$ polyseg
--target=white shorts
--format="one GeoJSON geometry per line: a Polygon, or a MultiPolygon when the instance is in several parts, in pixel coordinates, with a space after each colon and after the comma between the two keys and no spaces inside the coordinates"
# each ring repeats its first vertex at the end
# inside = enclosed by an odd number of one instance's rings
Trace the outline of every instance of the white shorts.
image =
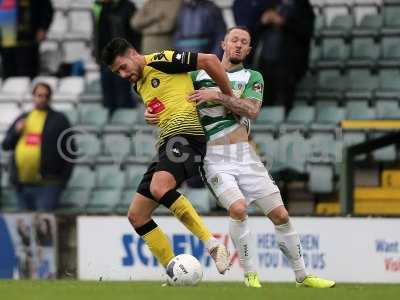
{"type": "MultiPolygon", "coordinates": [[[[208,186],[223,207],[227,209],[236,201],[240,199],[245,199],[248,204],[258,200],[262,200],[273,194],[280,192],[267,170],[249,143],[244,142],[242,143],[223,145],[217,145],[207,146],[207,153],[204,159],[204,175],[207,181],[208,186]]],[[[273,204],[273,208],[279,205],[283,205],[282,201],[278,203],[273,204]]]]}

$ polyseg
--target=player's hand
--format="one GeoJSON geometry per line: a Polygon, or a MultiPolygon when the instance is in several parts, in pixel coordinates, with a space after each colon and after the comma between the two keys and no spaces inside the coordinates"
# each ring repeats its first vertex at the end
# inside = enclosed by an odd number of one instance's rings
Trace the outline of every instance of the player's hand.
{"type": "Polygon", "coordinates": [[[188,101],[194,103],[195,103],[198,105],[204,102],[211,101],[217,101],[219,97],[219,92],[214,90],[209,90],[203,89],[201,90],[196,90],[192,93],[189,96],[188,101]]]}
{"type": "Polygon", "coordinates": [[[147,124],[153,125],[157,125],[159,122],[159,115],[157,114],[152,113],[151,107],[150,109],[149,107],[145,110],[144,114],[145,120],[147,124]]]}
{"type": "Polygon", "coordinates": [[[25,119],[22,119],[18,121],[15,125],[15,130],[19,135],[22,132],[25,127],[26,122],[25,119]]]}

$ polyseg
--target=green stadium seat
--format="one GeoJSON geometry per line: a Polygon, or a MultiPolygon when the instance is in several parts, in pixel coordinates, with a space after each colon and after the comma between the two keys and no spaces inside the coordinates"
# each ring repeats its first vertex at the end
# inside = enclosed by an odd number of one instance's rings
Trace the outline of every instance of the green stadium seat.
{"type": "Polygon", "coordinates": [[[384,68],[399,67],[400,65],[399,61],[400,59],[400,41],[398,37],[384,37],[381,42],[382,48],[382,58],[379,62],[379,66],[380,68],[384,68]]]}
{"type": "Polygon", "coordinates": [[[321,47],[315,44],[315,42],[313,42],[311,48],[310,54],[309,63],[310,68],[315,68],[315,67],[317,63],[321,58],[322,55],[321,51],[322,53],[321,47]]]}
{"type": "Polygon", "coordinates": [[[58,211],[68,213],[84,213],[87,205],[89,201],[90,193],[90,189],[83,189],[67,188],[62,194],[60,199],[58,211]]]}
{"type": "MultiPolygon", "coordinates": [[[[372,152],[372,157],[373,155],[374,160],[378,161],[387,162],[392,162],[396,160],[397,156],[396,150],[396,146],[397,145],[393,144],[376,150],[372,152]]],[[[385,134],[383,133],[375,133],[370,135],[370,139],[378,138],[385,134]]]]}
{"type": "Polygon", "coordinates": [[[396,100],[377,100],[375,103],[376,112],[377,118],[382,119],[400,119],[400,113],[399,102],[396,100]]]}
{"type": "Polygon", "coordinates": [[[130,189],[126,190],[123,190],[122,193],[121,200],[115,207],[115,212],[119,214],[123,214],[126,215],[128,211],[129,206],[131,203],[136,192],[136,189],[130,189]]]}
{"type": "Polygon", "coordinates": [[[346,119],[353,120],[362,120],[375,119],[376,117],[375,110],[372,108],[368,106],[368,102],[366,101],[349,101],[346,106],[346,119]]]}
{"type": "Polygon", "coordinates": [[[107,122],[108,118],[108,110],[100,105],[94,104],[81,104],[78,108],[80,125],[87,131],[100,132],[103,128],[107,122]]]}
{"type": "Polygon", "coordinates": [[[96,189],[92,192],[90,200],[87,206],[87,212],[92,213],[96,213],[110,214],[114,212],[114,210],[120,202],[121,200],[122,193],[120,189],[96,189]]]}
{"type": "MultiPolygon", "coordinates": [[[[347,147],[361,143],[365,142],[367,139],[366,133],[365,132],[355,131],[344,131],[342,134],[342,141],[343,147],[347,147]]],[[[361,155],[357,155],[356,160],[365,160],[367,156],[363,154],[359,154],[361,155]]]]}
{"type": "Polygon", "coordinates": [[[10,175],[8,171],[6,170],[0,165],[0,177],[1,181],[0,190],[0,192],[2,188],[7,188],[11,186],[10,177],[10,175]]]}
{"type": "Polygon", "coordinates": [[[307,158],[308,162],[313,163],[332,163],[336,162],[339,155],[341,155],[338,150],[339,145],[337,145],[333,134],[325,133],[312,133],[307,141],[309,153],[307,158]]]}
{"type": "Polygon", "coordinates": [[[307,164],[307,170],[309,174],[309,180],[308,182],[309,190],[314,193],[331,193],[334,188],[333,180],[334,176],[334,171],[332,165],[328,164],[307,164]]]}
{"type": "Polygon", "coordinates": [[[262,158],[264,160],[270,163],[278,160],[278,141],[274,139],[273,135],[269,134],[261,133],[254,133],[252,137],[255,142],[256,142],[259,154],[262,158]]]}
{"type": "Polygon", "coordinates": [[[143,165],[134,165],[128,164],[130,165],[126,165],[126,171],[125,169],[127,181],[127,186],[126,184],[127,189],[134,189],[136,190],[139,185],[141,181],[143,176],[147,170],[147,166],[143,165]]]}
{"type": "Polygon", "coordinates": [[[296,91],[296,98],[304,98],[311,99],[314,95],[314,91],[317,86],[316,84],[317,80],[315,76],[307,75],[306,76],[302,78],[302,79],[297,86],[296,91]]]}
{"type": "Polygon", "coordinates": [[[130,133],[132,131],[133,127],[137,120],[137,115],[138,113],[136,109],[131,109],[126,108],[122,109],[117,109],[113,114],[111,118],[110,122],[104,129],[105,132],[122,132],[126,133],[126,132],[130,133]]]}
{"type": "Polygon", "coordinates": [[[102,97],[102,91],[100,79],[97,78],[97,79],[86,81],[85,86],[83,93],[79,96],[81,102],[89,102],[100,101],[102,97]]]}
{"type": "Polygon", "coordinates": [[[334,16],[331,22],[328,27],[325,27],[322,32],[322,34],[324,38],[329,37],[341,37],[343,38],[349,36],[354,25],[355,25],[355,21],[353,16],[351,15],[337,15],[335,16],[334,16]]]}
{"type": "Polygon", "coordinates": [[[378,88],[378,80],[377,76],[372,76],[369,70],[361,69],[351,69],[349,72],[347,82],[348,80],[348,88],[345,93],[345,97],[349,99],[349,98],[354,99],[372,99],[374,91],[378,88]]]}
{"type": "Polygon", "coordinates": [[[119,165],[123,162],[126,157],[130,154],[131,150],[131,138],[125,135],[119,134],[104,134],[103,137],[103,155],[97,159],[97,162],[106,163],[113,163],[119,165]]]}
{"type": "Polygon", "coordinates": [[[285,123],[281,124],[280,129],[282,131],[303,130],[303,131],[307,130],[310,124],[314,121],[315,117],[315,108],[311,106],[296,106],[292,108],[292,109],[289,113],[285,123]]]}
{"type": "Polygon", "coordinates": [[[375,95],[376,98],[380,98],[391,99],[396,98],[399,96],[400,92],[400,74],[398,70],[381,70],[379,74],[379,88],[376,90],[375,95]]]}
{"type": "Polygon", "coordinates": [[[95,174],[88,166],[84,166],[76,165],[73,170],[72,175],[67,185],[68,188],[77,189],[81,188],[82,189],[90,189],[94,187],[95,185],[95,174]]]}
{"type": "Polygon", "coordinates": [[[359,25],[354,28],[352,32],[352,35],[356,37],[373,37],[373,38],[377,37],[380,33],[380,31],[383,26],[383,16],[378,14],[366,14],[368,15],[364,15],[359,25]]]}
{"type": "Polygon", "coordinates": [[[279,137],[278,153],[278,157],[277,164],[282,164],[285,166],[279,166],[280,169],[287,169],[295,171],[299,173],[305,173],[305,164],[308,152],[308,146],[303,136],[298,133],[287,133],[289,134],[284,134],[279,137]]]}
{"type": "Polygon", "coordinates": [[[96,135],[87,133],[88,134],[77,134],[75,137],[76,144],[77,144],[79,160],[80,162],[93,163],[98,155],[101,153],[101,149],[100,142],[96,135]]]}
{"type": "Polygon", "coordinates": [[[336,38],[325,38],[322,43],[322,56],[320,61],[316,65],[317,68],[338,68],[343,67],[345,61],[349,56],[349,47],[345,44],[344,40],[336,38]]]}
{"type": "MultiPolygon", "coordinates": [[[[383,7],[383,24],[385,29],[399,29],[400,27],[400,18],[399,20],[400,12],[400,6],[396,5],[387,5],[383,7]]],[[[396,33],[392,31],[391,31],[390,33],[396,33]]]]}
{"type": "Polygon", "coordinates": [[[210,203],[210,199],[211,195],[207,188],[202,188],[198,189],[190,188],[184,193],[190,201],[195,209],[200,213],[209,213],[211,209],[210,203]]]}
{"type": "Polygon", "coordinates": [[[324,16],[322,15],[316,15],[314,23],[314,37],[317,38],[321,35],[322,31],[326,24],[326,21],[324,16]]]}
{"type": "Polygon", "coordinates": [[[79,119],[78,112],[78,111],[74,109],[69,109],[71,110],[61,111],[65,114],[71,125],[75,125],[77,124],[79,119]]]}
{"type": "Polygon", "coordinates": [[[362,37],[364,38],[354,38],[351,47],[351,52],[349,61],[347,63],[347,67],[356,67],[354,68],[361,67],[372,68],[376,64],[378,57],[379,59],[380,51],[379,46],[374,42],[373,38],[362,37]]]}
{"type": "Polygon", "coordinates": [[[318,107],[316,117],[316,121],[312,123],[310,128],[313,130],[335,130],[335,129],[339,124],[339,122],[345,118],[345,112],[343,108],[341,108],[334,106],[323,106],[319,108],[318,107]]]}
{"type": "Polygon", "coordinates": [[[0,192],[0,211],[5,212],[15,212],[19,211],[18,198],[16,191],[12,188],[2,188],[0,192]]]}
{"type": "Polygon", "coordinates": [[[252,126],[252,127],[255,131],[260,130],[267,130],[274,131],[278,128],[279,124],[283,122],[284,120],[285,114],[285,110],[283,106],[268,106],[270,107],[265,107],[261,109],[257,118],[252,126]]]}
{"type": "Polygon", "coordinates": [[[147,134],[143,133],[145,134],[136,134],[132,140],[132,142],[131,146],[134,151],[135,156],[147,160],[155,156],[156,152],[156,139],[153,134],[147,134]]]}
{"type": "Polygon", "coordinates": [[[119,167],[115,164],[111,165],[100,165],[96,167],[96,186],[97,188],[106,189],[122,189],[126,184],[125,173],[121,171],[119,167]]]}
{"type": "Polygon", "coordinates": [[[340,74],[338,70],[324,70],[319,72],[318,79],[318,86],[315,91],[315,97],[318,99],[342,99],[344,91],[345,91],[347,82],[345,77],[340,74]]]}

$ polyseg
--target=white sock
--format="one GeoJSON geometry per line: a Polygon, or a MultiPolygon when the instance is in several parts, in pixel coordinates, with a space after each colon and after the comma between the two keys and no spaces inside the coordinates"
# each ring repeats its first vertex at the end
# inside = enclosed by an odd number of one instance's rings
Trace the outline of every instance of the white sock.
{"type": "Polygon", "coordinates": [[[295,230],[290,221],[288,223],[280,225],[275,225],[275,230],[279,247],[283,253],[288,259],[293,270],[295,274],[296,280],[298,282],[302,282],[307,275],[305,270],[305,266],[299,237],[295,230]]]}
{"type": "Polygon", "coordinates": [[[239,259],[245,273],[251,272],[255,272],[255,269],[253,261],[253,246],[251,242],[251,235],[250,231],[248,227],[247,218],[243,221],[237,220],[230,218],[229,231],[230,229],[230,235],[236,249],[239,253],[239,259]]]}

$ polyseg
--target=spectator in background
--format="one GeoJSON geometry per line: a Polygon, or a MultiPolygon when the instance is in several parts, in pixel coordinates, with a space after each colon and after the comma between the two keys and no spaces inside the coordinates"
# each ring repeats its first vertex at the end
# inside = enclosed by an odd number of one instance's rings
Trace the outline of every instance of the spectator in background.
{"type": "Polygon", "coordinates": [[[95,2],[93,7],[94,23],[94,53],[96,60],[101,66],[101,82],[103,94],[103,104],[112,114],[118,107],[131,108],[136,106],[138,101],[138,96],[132,89],[129,83],[113,73],[106,67],[101,65],[100,60],[100,56],[102,51],[108,42],[117,37],[122,37],[128,40],[136,47],[140,47],[141,38],[139,33],[133,30],[130,25],[130,19],[136,13],[136,8],[134,4],[128,0],[103,0],[95,2]]]}
{"type": "Polygon", "coordinates": [[[180,51],[188,51],[217,54],[221,59],[222,55],[222,50],[220,46],[221,41],[223,41],[226,31],[226,25],[220,8],[210,0],[184,0],[179,12],[177,20],[177,24],[173,38],[173,48],[180,51]]]}
{"type": "Polygon", "coordinates": [[[9,128],[2,145],[5,151],[14,150],[11,174],[12,181],[16,186],[19,202],[20,210],[53,211],[57,206],[60,195],[72,172],[75,150],[75,145],[68,119],[61,113],[53,110],[50,106],[52,92],[50,86],[45,83],[37,83],[33,89],[33,99],[34,109],[19,116],[9,128]]]}
{"type": "Polygon", "coordinates": [[[296,85],[307,71],[310,46],[313,30],[314,18],[315,16],[311,5],[308,0],[271,0],[265,2],[265,6],[262,14],[260,18],[260,43],[262,43],[259,66],[265,80],[266,86],[263,103],[268,105],[273,104],[280,105],[284,105],[287,111],[289,111],[293,103],[296,85]]]}
{"type": "Polygon", "coordinates": [[[142,33],[142,44],[141,53],[152,53],[172,48],[172,34],[176,24],[178,12],[182,4],[182,0],[146,0],[143,6],[131,20],[131,26],[142,33]]]}
{"type": "Polygon", "coordinates": [[[50,0],[18,0],[14,1],[0,1],[0,15],[1,29],[0,40],[2,60],[3,78],[14,76],[28,76],[32,78],[38,74],[40,65],[39,48],[40,42],[44,40],[53,17],[53,8],[50,0]]]}

